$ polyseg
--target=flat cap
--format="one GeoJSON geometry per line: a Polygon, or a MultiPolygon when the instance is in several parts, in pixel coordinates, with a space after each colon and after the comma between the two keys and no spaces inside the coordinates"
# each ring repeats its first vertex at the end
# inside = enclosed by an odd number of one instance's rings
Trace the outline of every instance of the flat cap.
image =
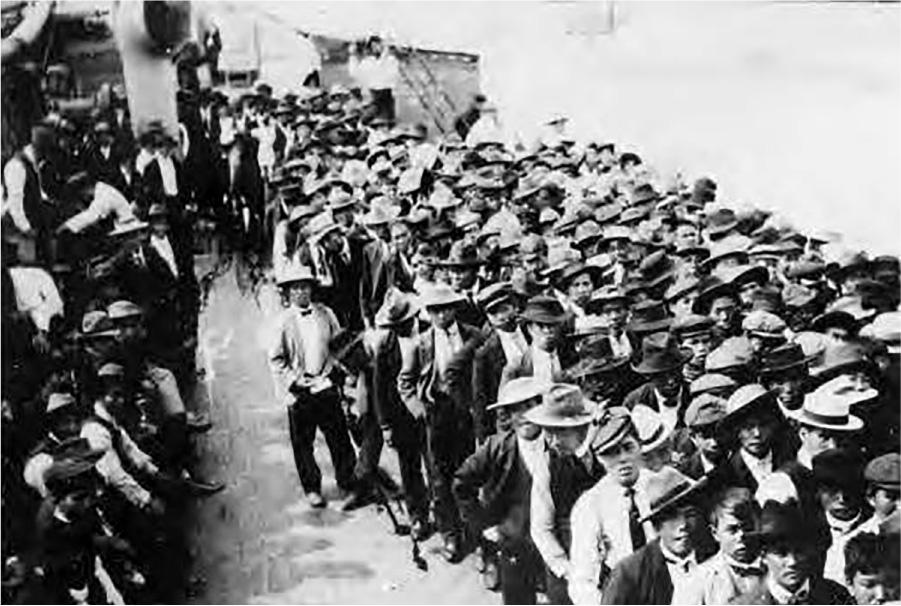
{"type": "Polygon", "coordinates": [[[506,282],[498,282],[491,285],[480,291],[476,296],[476,301],[483,309],[487,311],[501,303],[511,300],[513,293],[512,283],[506,282]]]}
{"type": "Polygon", "coordinates": [[[685,413],[684,418],[685,425],[690,428],[713,425],[717,423],[726,416],[726,400],[710,393],[704,393],[694,398],[691,402],[685,413]]]}
{"type": "Polygon", "coordinates": [[[723,341],[720,346],[709,353],[705,361],[705,370],[708,372],[718,372],[730,368],[749,365],[753,359],[753,350],[749,340],[744,337],[730,337],[723,341]]]}
{"type": "Polygon", "coordinates": [[[730,392],[738,387],[737,382],[729,376],[715,373],[708,373],[702,375],[690,383],[690,395],[694,397],[702,394],[713,393],[730,392]]]}
{"type": "Polygon", "coordinates": [[[901,454],[896,452],[885,454],[875,458],[868,463],[864,470],[864,476],[867,481],[878,487],[885,488],[896,491],[901,487],[901,454]]]}
{"type": "Polygon", "coordinates": [[[786,322],[781,318],[775,314],[762,310],[755,310],[747,314],[742,322],[742,329],[746,332],[752,335],[772,339],[784,339],[787,326],[786,322]]]}

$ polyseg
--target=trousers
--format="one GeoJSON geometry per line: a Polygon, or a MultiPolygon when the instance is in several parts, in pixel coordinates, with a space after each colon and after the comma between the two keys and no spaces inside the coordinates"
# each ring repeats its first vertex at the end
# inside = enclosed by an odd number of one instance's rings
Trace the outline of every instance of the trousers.
{"type": "Polygon", "coordinates": [[[504,542],[500,547],[498,558],[502,596],[504,604],[535,604],[537,589],[540,577],[544,574],[543,563],[539,554],[530,541],[504,542]]]}
{"type": "Polygon", "coordinates": [[[458,534],[462,525],[452,488],[455,472],[465,460],[474,451],[474,442],[471,430],[471,424],[460,418],[450,398],[439,394],[432,410],[427,414],[426,429],[427,462],[430,480],[432,504],[437,528],[443,535],[458,534]]]}
{"type": "Polygon", "coordinates": [[[322,431],[328,447],[335,472],[336,481],[340,489],[349,490],[353,487],[354,468],[356,457],[351,441],[345,416],[341,406],[337,390],[332,388],[316,394],[305,392],[297,395],[295,402],[288,407],[289,431],[296,468],[305,493],[321,493],[322,475],[314,456],[314,442],[317,428],[322,431]]]}
{"type": "Polygon", "coordinates": [[[411,518],[425,521],[428,517],[428,493],[423,474],[423,460],[425,452],[426,435],[424,423],[416,421],[411,415],[407,414],[396,421],[393,427],[393,447],[397,454],[406,507],[411,518]]]}

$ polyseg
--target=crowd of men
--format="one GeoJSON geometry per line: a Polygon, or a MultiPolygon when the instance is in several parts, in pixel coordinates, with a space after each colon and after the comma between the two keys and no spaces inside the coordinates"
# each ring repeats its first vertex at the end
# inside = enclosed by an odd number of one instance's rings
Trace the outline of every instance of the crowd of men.
{"type": "Polygon", "coordinates": [[[847,249],[828,234],[803,234],[764,210],[731,208],[712,179],[663,179],[636,154],[608,141],[576,141],[562,116],[553,118],[535,147],[510,149],[490,121],[461,120],[462,133],[433,134],[423,125],[395,125],[393,99],[343,87],[306,88],[279,97],[265,84],[234,99],[212,89],[179,93],[180,141],[152,122],[132,138],[125,99],[115,93],[83,123],[52,114],[33,128],[32,141],[4,166],[3,340],[4,591],[23,600],[79,602],[142,598],[165,574],[169,511],[188,494],[211,494],[222,487],[192,479],[190,436],[210,423],[185,411],[195,373],[198,289],[193,266],[194,227],[202,216],[258,223],[285,306],[269,355],[279,399],[287,406],[289,433],[302,490],[311,508],[327,507],[313,447],[317,429],[324,434],[346,510],[378,501],[392,481],[378,465],[385,450],[396,452],[403,500],[414,539],[439,534],[446,559],[456,564],[474,549],[486,586],[500,590],[505,603],[535,603],[539,592],[551,603],[876,603],[899,599],[899,356],[901,352],[899,260],[847,249]]]}

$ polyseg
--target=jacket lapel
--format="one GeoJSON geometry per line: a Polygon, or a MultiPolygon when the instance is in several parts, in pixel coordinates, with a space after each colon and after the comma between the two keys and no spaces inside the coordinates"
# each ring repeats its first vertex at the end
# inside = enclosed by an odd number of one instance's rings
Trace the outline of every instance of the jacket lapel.
{"type": "Polygon", "coordinates": [[[648,573],[650,601],[647,603],[656,604],[670,604],[673,594],[673,587],[669,572],[663,555],[659,545],[659,539],[648,545],[648,573]]]}

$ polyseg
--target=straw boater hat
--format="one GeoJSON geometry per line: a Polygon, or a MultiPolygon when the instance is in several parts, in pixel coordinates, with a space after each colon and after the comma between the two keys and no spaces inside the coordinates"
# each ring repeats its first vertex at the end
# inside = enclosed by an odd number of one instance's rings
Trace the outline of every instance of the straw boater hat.
{"type": "Polygon", "coordinates": [[[591,423],[594,417],[595,404],[585,399],[580,388],[570,384],[558,383],[552,385],[544,394],[542,403],[526,413],[526,419],[535,425],[545,428],[567,428],[587,426],[591,423]]]}
{"type": "Polygon", "coordinates": [[[436,284],[421,294],[422,305],[426,308],[445,307],[457,305],[465,301],[464,295],[444,284],[436,284]]]}
{"type": "Polygon", "coordinates": [[[318,284],[318,280],[309,266],[293,263],[286,268],[279,277],[277,281],[279,286],[286,286],[292,284],[304,282],[308,282],[314,285],[318,284]]]}
{"type": "Polygon", "coordinates": [[[831,431],[846,432],[859,431],[863,426],[863,420],[850,413],[851,399],[847,393],[839,393],[836,388],[840,386],[827,384],[806,395],[801,409],[793,415],[795,420],[803,425],[831,431]]]}
{"type": "Polygon", "coordinates": [[[492,410],[505,407],[520,405],[536,401],[543,396],[550,386],[550,385],[531,376],[513,379],[501,387],[499,390],[496,402],[486,407],[486,410],[492,410]]]}
{"type": "Polygon", "coordinates": [[[768,412],[774,415],[779,415],[779,409],[774,395],[759,384],[754,383],[741,386],[730,396],[726,403],[726,416],[720,421],[720,426],[725,429],[736,426],[751,414],[759,411],[768,412]]]}

